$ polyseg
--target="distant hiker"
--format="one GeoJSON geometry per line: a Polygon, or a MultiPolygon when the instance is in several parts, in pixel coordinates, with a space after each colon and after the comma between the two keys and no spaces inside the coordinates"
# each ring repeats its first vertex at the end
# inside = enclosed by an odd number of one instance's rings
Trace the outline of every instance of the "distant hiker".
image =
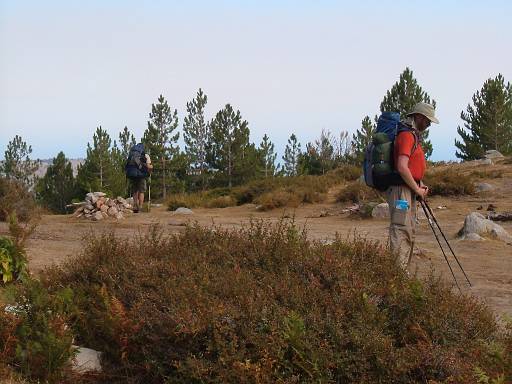
{"type": "Polygon", "coordinates": [[[142,208],[144,201],[144,194],[147,189],[147,184],[146,180],[150,175],[153,168],[149,155],[144,152],[144,145],[140,143],[135,145],[131,148],[126,162],[125,169],[126,175],[130,182],[130,187],[134,202],[134,213],[138,213],[142,208]]]}
{"type": "Polygon", "coordinates": [[[429,127],[431,122],[438,123],[433,106],[427,103],[417,103],[404,121],[400,121],[399,113],[385,112],[378,118],[376,132],[366,150],[364,165],[363,165],[366,184],[386,193],[390,214],[389,240],[391,250],[398,255],[400,264],[404,269],[408,269],[412,258],[415,235],[416,203],[417,197],[424,198],[428,195],[428,187],[424,185],[422,181],[426,168],[426,159],[421,143],[421,133],[429,127]]]}

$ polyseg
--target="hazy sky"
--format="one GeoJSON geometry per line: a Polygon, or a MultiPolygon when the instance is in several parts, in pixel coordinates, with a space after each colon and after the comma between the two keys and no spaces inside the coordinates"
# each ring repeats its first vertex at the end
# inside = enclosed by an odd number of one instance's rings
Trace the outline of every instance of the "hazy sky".
{"type": "Polygon", "coordinates": [[[35,157],[50,158],[62,149],[68,157],[82,157],[96,127],[100,125],[114,136],[126,125],[140,138],[146,126],[151,105],[161,93],[179,113],[182,124],[186,104],[201,86],[208,96],[208,119],[229,101],[249,122],[252,140],[258,143],[266,132],[281,154],[289,134],[295,133],[303,144],[318,137],[323,128],[335,133],[346,130],[352,133],[359,128],[363,117],[376,114],[383,96],[407,65],[412,69],[421,86],[437,101],[437,113],[441,123],[431,129],[435,160],[455,158],[454,142],[461,112],[486,79],[501,72],[507,81],[512,81],[512,2],[501,1],[212,1],[0,1],[0,158],[10,138],[18,134],[32,145],[35,157]]]}

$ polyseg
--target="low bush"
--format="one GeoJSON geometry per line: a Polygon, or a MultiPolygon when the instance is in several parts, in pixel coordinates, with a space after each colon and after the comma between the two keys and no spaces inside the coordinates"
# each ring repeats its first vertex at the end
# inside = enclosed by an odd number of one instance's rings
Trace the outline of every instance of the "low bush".
{"type": "Polygon", "coordinates": [[[72,291],[68,288],[61,289],[51,295],[37,280],[27,279],[23,283],[11,288],[12,304],[8,308],[7,314],[5,308],[1,308],[4,318],[2,325],[0,347],[10,350],[5,361],[27,378],[40,380],[44,382],[57,383],[64,377],[69,366],[69,360],[74,355],[71,330],[68,326],[69,320],[68,314],[72,312],[72,291]]]}
{"type": "Polygon", "coordinates": [[[45,273],[43,279],[50,292],[65,288],[72,289],[77,307],[71,324],[80,344],[103,351],[109,377],[104,382],[187,383],[309,383],[393,383],[432,382],[472,383],[476,381],[476,368],[484,368],[488,378],[502,375],[509,381],[511,372],[493,351],[507,351],[506,339],[489,310],[476,299],[454,293],[441,279],[431,275],[421,281],[407,276],[398,266],[393,255],[380,245],[357,237],[351,240],[337,239],[330,245],[309,241],[305,232],[282,222],[272,225],[255,222],[248,227],[233,231],[188,226],[182,235],[165,235],[155,227],[139,239],[120,239],[110,235],[92,236],[81,257],[45,273]]]}
{"type": "Polygon", "coordinates": [[[463,173],[455,169],[451,168],[435,169],[428,170],[424,179],[425,184],[430,188],[430,195],[437,195],[448,196],[455,195],[470,195],[475,193],[475,187],[471,176],[463,173]]]}
{"type": "Polygon", "coordinates": [[[484,179],[489,179],[502,178],[504,174],[504,170],[500,169],[492,169],[488,170],[484,169],[478,170],[472,170],[470,176],[477,178],[484,179]]]}
{"type": "Polygon", "coordinates": [[[255,203],[258,204],[260,210],[265,211],[271,210],[276,208],[285,207],[297,207],[300,205],[301,201],[300,197],[296,194],[292,192],[287,191],[284,189],[280,189],[275,191],[266,193],[262,195],[255,200],[255,203]]]}
{"type": "Polygon", "coordinates": [[[313,203],[323,201],[329,188],[344,181],[351,181],[359,178],[361,171],[358,166],[346,165],[328,172],[324,175],[318,176],[307,175],[291,177],[276,177],[254,180],[244,185],[231,188],[217,188],[206,191],[171,196],[167,202],[168,210],[174,210],[181,206],[189,208],[198,207],[208,207],[221,208],[234,205],[240,205],[250,203],[256,203],[267,209],[271,209],[286,206],[294,207],[301,203],[313,203]]]}
{"type": "Polygon", "coordinates": [[[360,203],[368,201],[372,199],[378,199],[379,195],[377,191],[358,181],[356,181],[346,185],[337,193],[336,198],[336,202],[347,202],[360,203]]]}
{"type": "Polygon", "coordinates": [[[20,221],[27,221],[32,217],[37,214],[37,209],[34,196],[23,184],[16,181],[0,177],[0,221],[6,221],[9,215],[14,214],[17,216],[20,221]]]}
{"type": "Polygon", "coordinates": [[[207,202],[206,206],[209,208],[224,208],[228,207],[235,206],[237,205],[237,201],[232,196],[226,195],[228,196],[221,196],[214,198],[213,198],[207,202]]]}

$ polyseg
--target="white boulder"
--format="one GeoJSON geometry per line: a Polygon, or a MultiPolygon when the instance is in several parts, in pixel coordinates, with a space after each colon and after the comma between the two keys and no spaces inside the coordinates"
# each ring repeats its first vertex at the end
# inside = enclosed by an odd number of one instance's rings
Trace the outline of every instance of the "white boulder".
{"type": "Polygon", "coordinates": [[[72,367],[73,371],[80,373],[91,372],[102,372],[101,361],[101,352],[95,351],[95,350],[83,347],[77,347],[77,352],[72,362],[72,367]]]}
{"type": "Polygon", "coordinates": [[[180,214],[189,215],[193,214],[193,211],[191,209],[183,207],[178,207],[174,212],[174,214],[180,214]]]}
{"type": "MultiPolygon", "coordinates": [[[[484,235],[490,236],[492,238],[500,240],[508,243],[512,243],[512,237],[504,228],[492,221],[487,219],[481,214],[476,212],[471,212],[465,219],[463,228],[460,230],[459,235],[461,235],[462,239],[466,239],[468,235],[472,234],[476,234],[481,236],[484,235]]],[[[471,235],[472,239],[475,236],[471,235]]]]}
{"type": "Polygon", "coordinates": [[[375,218],[379,218],[383,219],[391,217],[390,216],[389,211],[389,207],[388,203],[382,203],[375,206],[372,211],[372,217],[375,218]]]}

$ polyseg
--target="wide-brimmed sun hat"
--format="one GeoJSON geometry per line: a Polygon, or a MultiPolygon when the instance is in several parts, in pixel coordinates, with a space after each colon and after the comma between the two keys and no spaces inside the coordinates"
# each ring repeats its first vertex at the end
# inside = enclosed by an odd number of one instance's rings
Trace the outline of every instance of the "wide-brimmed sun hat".
{"type": "Polygon", "coordinates": [[[439,120],[435,117],[435,111],[434,106],[428,103],[420,102],[415,105],[412,111],[407,114],[407,116],[409,116],[415,114],[420,114],[424,116],[430,120],[432,122],[438,124],[439,120]]]}

